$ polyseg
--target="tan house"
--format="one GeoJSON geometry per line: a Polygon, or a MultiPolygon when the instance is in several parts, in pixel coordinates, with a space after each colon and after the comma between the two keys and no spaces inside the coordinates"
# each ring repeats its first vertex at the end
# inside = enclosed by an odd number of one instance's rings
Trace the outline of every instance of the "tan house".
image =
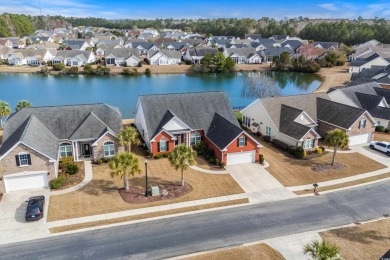
{"type": "Polygon", "coordinates": [[[120,109],[104,104],[91,104],[89,105],[78,105],[43,107],[24,108],[14,113],[5,121],[4,128],[3,142],[0,148],[0,193],[18,190],[44,187],[48,186],[49,181],[57,177],[59,160],[64,157],[72,156],[74,161],[95,160],[105,157],[111,157],[121,149],[116,136],[122,126],[120,109]]]}

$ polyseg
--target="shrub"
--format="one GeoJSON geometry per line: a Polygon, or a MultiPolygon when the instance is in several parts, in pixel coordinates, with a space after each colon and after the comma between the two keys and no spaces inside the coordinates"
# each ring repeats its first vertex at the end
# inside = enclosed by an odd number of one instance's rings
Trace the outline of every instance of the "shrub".
{"type": "Polygon", "coordinates": [[[323,153],[325,151],[325,147],[321,146],[319,147],[322,151],[323,153]]]}
{"type": "Polygon", "coordinates": [[[272,144],[278,148],[283,150],[284,151],[288,151],[289,149],[289,145],[286,144],[279,140],[275,139],[272,142],[272,144]]]}
{"type": "Polygon", "coordinates": [[[318,146],[315,150],[315,153],[320,154],[324,151],[320,148],[318,146]]]}
{"type": "Polygon", "coordinates": [[[49,71],[47,66],[42,66],[44,67],[41,67],[40,73],[42,74],[46,74],[45,75],[49,73],[49,71]]]}
{"type": "Polygon", "coordinates": [[[222,170],[225,166],[225,162],[221,161],[223,162],[220,162],[220,166],[219,164],[220,168],[222,168],[222,170]]]}
{"type": "Polygon", "coordinates": [[[259,156],[259,163],[262,164],[264,163],[264,156],[265,155],[261,154],[259,156]]]}
{"type": "Polygon", "coordinates": [[[185,60],[185,64],[188,65],[192,65],[193,64],[191,60],[185,60]]]}
{"type": "Polygon", "coordinates": [[[101,165],[103,162],[103,160],[102,159],[98,159],[96,162],[97,165],[101,165]]]}
{"type": "Polygon", "coordinates": [[[101,158],[103,159],[99,159],[102,160],[103,163],[108,163],[109,162],[109,158],[105,157],[101,158]]]}
{"type": "Polygon", "coordinates": [[[211,156],[207,154],[205,154],[204,157],[206,160],[209,160],[211,156]]]}
{"type": "Polygon", "coordinates": [[[383,126],[376,126],[375,131],[380,132],[384,132],[385,131],[385,127],[383,126]]]}
{"type": "Polygon", "coordinates": [[[145,73],[145,75],[151,75],[151,70],[148,68],[146,68],[145,73]]]}
{"type": "Polygon", "coordinates": [[[294,156],[295,156],[296,147],[292,146],[290,146],[288,150],[288,153],[294,156]]]}
{"type": "Polygon", "coordinates": [[[267,135],[266,135],[262,137],[264,141],[269,142],[271,141],[271,137],[267,135]]]}
{"type": "Polygon", "coordinates": [[[66,179],[62,176],[59,176],[59,177],[50,181],[50,186],[52,189],[56,189],[60,188],[66,183],[66,179]]]}
{"type": "Polygon", "coordinates": [[[383,131],[386,133],[390,133],[390,128],[387,128],[383,131]]]}
{"type": "Polygon", "coordinates": [[[209,163],[211,164],[215,164],[216,159],[214,157],[210,157],[208,160],[209,163]]]}
{"type": "Polygon", "coordinates": [[[65,169],[66,165],[70,163],[73,163],[73,158],[72,156],[68,156],[66,157],[62,157],[59,162],[59,169],[65,169]]]}
{"type": "Polygon", "coordinates": [[[62,63],[56,63],[52,65],[52,66],[55,71],[60,71],[64,69],[65,67],[66,66],[62,63]]]}
{"type": "Polygon", "coordinates": [[[159,159],[163,158],[163,154],[159,154],[152,157],[155,159],[159,159]]]}
{"type": "Polygon", "coordinates": [[[131,73],[129,68],[124,68],[122,71],[122,75],[130,75],[133,73],[131,73]]]}
{"type": "Polygon", "coordinates": [[[65,170],[64,170],[66,174],[73,175],[77,173],[79,169],[79,168],[76,164],[72,163],[68,163],[65,167],[65,170]]]}
{"type": "Polygon", "coordinates": [[[300,146],[296,148],[295,151],[294,156],[299,159],[301,159],[305,157],[306,153],[303,148],[304,147],[300,146]]]}
{"type": "Polygon", "coordinates": [[[199,142],[193,146],[193,149],[200,155],[207,153],[207,148],[208,150],[207,144],[206,146],[205,142],[201,141],[202,142],[199,142]]]}
{"type": "Polygon", "coordinates": [[[211,157],[215,157],[215,153],[213,149],[209,148],[207,148],[207,155],[209,155],[211,157]]]}
{"type": "Polygon", "coordinates": [[[171,154],[171,152],[166,152],[168,153],[164,153],[163,156],[164,158],[168,158],[171,154]]]}
{"type": "Polygon", "coordinates": [[[219,166],[220,162],[219,159],[215,159],[215,165],[219,166]]]}

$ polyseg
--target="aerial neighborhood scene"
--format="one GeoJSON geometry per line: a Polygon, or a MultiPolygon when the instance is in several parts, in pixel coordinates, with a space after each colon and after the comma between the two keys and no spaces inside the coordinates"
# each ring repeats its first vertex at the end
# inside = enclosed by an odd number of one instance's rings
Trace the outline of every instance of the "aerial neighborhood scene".
{"type": "Polygon", "coordinates": [[[270,259],[308,259],[321,260],[350,259],[390,259],[390,24],[388,3],[381,1],[318,2],[302,3],[283,1],[266,3],[250,0],[245,3],[197,1],[197,3],[152,1],[147,4],[127,1],[16,1],[0,4],[0,259],[7,259],[270,259]]]}

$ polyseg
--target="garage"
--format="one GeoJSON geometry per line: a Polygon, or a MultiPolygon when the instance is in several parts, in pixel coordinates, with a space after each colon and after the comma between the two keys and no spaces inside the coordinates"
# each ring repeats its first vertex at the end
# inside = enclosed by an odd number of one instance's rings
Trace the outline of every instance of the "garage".
{"type": "Polygon", "coordinates": [[[37,172],[39,173],[30,173],[26,172],[28,173],[20,173],[9,175],[3,177],[4,181],[5,187],[6,192],[29,189],[48,187],[48,177],[47,173],[37,172]]]}
{"type": "Polygon", "coordinates": [[[255,151],[251,151],[247,152],[229,153],[227,155],[227,165],[233,165],[238,164],[255,162],[255,151]]]}
{"type": "Polygon", "coordinates": [[[361,135],[349,136],[349,146],[368,143],[371,141],[370,135],[371,137],[371,134],[363,134],[361,135]]]}

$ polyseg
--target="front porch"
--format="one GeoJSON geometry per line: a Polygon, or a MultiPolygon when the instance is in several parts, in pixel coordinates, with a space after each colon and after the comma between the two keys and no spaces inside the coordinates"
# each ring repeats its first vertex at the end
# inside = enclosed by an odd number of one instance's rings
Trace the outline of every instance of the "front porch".
{"type": "Polygon", "coordinates": [[[63,142],[59,145],[59,150],[60,158],[72,156],[73,157],[73,161],[77,162],[82,161],[92,161],[100,159],[104,157],[110,157],[114,156],[116,152],[115,145],[114,141],[107,141],[103,143],[103,147],[99,147],[94,139],[86,140],[79,140],[75,141],[63,142]]]}

